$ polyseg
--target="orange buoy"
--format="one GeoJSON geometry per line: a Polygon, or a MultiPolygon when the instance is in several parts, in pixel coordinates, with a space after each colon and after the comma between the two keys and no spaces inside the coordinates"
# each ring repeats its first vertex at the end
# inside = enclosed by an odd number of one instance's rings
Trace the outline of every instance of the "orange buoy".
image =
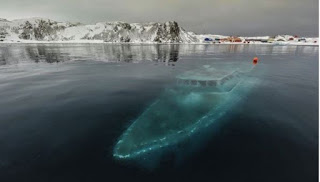
{"type": "Polygon", "coordinates": [[[258,57],[254,57],[253,60],[253,64],[256,65],[257,64],[259,60],[258,57]]]}

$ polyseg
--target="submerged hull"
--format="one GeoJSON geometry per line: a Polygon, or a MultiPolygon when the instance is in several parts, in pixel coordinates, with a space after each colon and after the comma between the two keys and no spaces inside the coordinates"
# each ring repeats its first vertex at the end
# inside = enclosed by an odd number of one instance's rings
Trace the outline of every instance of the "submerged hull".
{"type": "Polygon", "coordinates": [[[231,71],[223,73],[223,75],[214,79],[210,76],[210,80],[206,79],[194,79],[194,73],[187,73],[193,77],[191,78],[185,75],[178,77],[177,86],[166,90],[159,98],[142,113],[122,135],[116,145],[113,152],[114,157],[120,159],[132,159],[153,153],[184,141],[196,133],[209,126],[218,120],[234,105],[240,101],[242,97],[246,95],[254,83],[247,75],[234,70],[231,71]],[[212,84],[202,84],[209,81],[212,84]]]}

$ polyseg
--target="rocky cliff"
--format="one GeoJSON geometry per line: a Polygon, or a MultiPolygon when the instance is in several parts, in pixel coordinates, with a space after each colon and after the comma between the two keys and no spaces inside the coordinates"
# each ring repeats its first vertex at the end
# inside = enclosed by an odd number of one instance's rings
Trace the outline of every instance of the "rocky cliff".
{"type": "Polygon", "coordinates": [[[17,41],[21,40],[52,41],[89,40],[101,40],[105,42],[113,42],[118,43],[122,42],[147,43],[189,43],[196,42],[199,40],[191,33],[189,33],[179,26],[177,22],[171,21],[163,23],[131,23],[131,24],[123,22],[101,22],[94,25],[85,25],[78,23],[57,22],[53,20],[40,18],[33,18],[29,19],[24,19],[9,21],[4,19],[0,19],[0,39],[3,41],[17,41]]]}

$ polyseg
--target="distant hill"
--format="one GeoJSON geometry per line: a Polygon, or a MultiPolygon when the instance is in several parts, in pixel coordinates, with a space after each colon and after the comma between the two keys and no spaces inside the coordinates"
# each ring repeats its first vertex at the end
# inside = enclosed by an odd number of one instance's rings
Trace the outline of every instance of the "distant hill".
{"type": "Polygon", "coordinates": [[[231,37],[227,36],[206,34],[207,35],[198,35],[192,32],[187,32],[174,21],[170,21],[163,23],[136,23],[114,22],[100,22],[93,25],[87,25],[79,23],[61,22],[44,18],[37,18],[19,19],[10,21],[5,19],[0,18],[0,42],[46,42],[50,41],[57,42],[99,42],[122,43],[252,43],[259,43],[292,44],[313,45],[318,43],[318,38],[312,38],[300,39],[296,37],[288,35],[278,36],[274,36],[273,41],[268,41],[271,37],[267,36],[253,37],[231,37]],[[277,42],[277,40],[281,40],[281,42],[277,42]]]}
{"type": "Polygon", "coordinates": [[[0,35],[4,35],[6,39],[17,40],[21,39],[24,40],[51,41],[85,40],[102,40],[106,42],[147,42],[170,43],[186,43],[197,42],[197,38],[184,30],[183,28],[179,27],[178,22],[170,21],[163,23],[131,23],[131,24],[123,22],[101,22],[94,25],[85,25],[78,23],[58,22],[53,20],[40,18],[32,18],[30,19],[22,19],[10,21],[4,19],[0,19],[0,35]]]}

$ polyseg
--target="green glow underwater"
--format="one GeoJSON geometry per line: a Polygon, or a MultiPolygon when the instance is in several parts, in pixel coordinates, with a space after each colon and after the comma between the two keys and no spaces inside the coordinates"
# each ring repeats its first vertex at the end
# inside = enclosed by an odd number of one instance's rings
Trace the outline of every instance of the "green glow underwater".
{"type": "Polygon", "coordinates": [[[166,89],[163,94],[140,115],[122,135],[114,147],[113,154],[114,158],[119,159],[134,159],[139,158],[166,150],[168,147],[173,146],[190,138],[195,134],[200,132],[219,120],[229,110],[237,104],[245,96],[246,96],[257,80],[247,75],[253,67],[248,71],[242,71],[238,69],[215,69],[209,66],[205,67],[187,72],[177,77],[177,82],[176,86],[166,89]]]}

